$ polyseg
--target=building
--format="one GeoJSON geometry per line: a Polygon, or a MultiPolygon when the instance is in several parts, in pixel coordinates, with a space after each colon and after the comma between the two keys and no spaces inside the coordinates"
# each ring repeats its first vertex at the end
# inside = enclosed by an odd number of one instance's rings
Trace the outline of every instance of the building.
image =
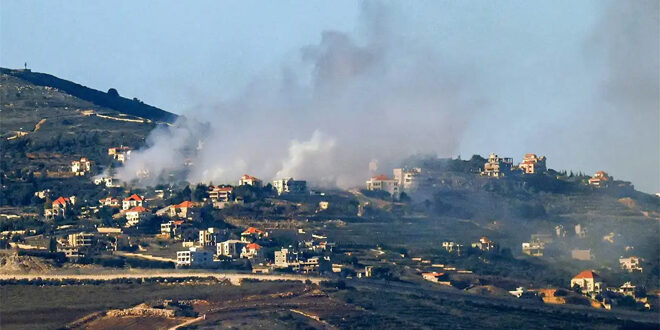
{"type": "Polygon", "coordinates": [[[196,209],[195,204],[190,201],[185,201],[181,203],[176,205],[171,205],[169,208],[169,216],[173,218],[179,218],[188,219],[192,220],[195,209],[196,209]]]}
{"type": "Polygon", "coordinates": [[[177,260],[176,267],[205,267],[209,266],[213,264],[213,253],[200,248],[195,247],[191,247],[189,250],[177,252],[177,260]]]}
{"type": "Polygon", "coordinates": [[[210,189],[208,193],[209,197],[209,198],[213,203],[222,202],[229,202],[232,200],[233,192],[233,187],[229,186],[215,186],[210,189]]]}
{"type": "Polygon", "coordinates": [[[94,245],[96,241],[95,235],[92,233],[85,233],[81,232],[81,233],[68,234],[68,245],[71,247],[90,247],[94,245]]]}
{"type": "Polygon", "coordinates": [[[241,241],[246,242],[252,242],[268,237],[268,233],[254,227],[250,227],[241,233],[241,241]]]}
{"type": "Polygon", "coordinates": [[[376,175],[366,182],[366,186],[367,190],[372,191],[386,191],[392,195],[392,196],[396,196],[400,193],[400,189],[398,181],[390,178],[385,175],[376,175]]]}
{"type": "Polygon", "coordinates": [[[447,251],[451,253],[455,253],[454,252],[460,255],[462,251],[463,247],[463,245],[452,241],[451,242],[447,242],[447,241],[442,243],[442,247],[447,251]]]}
{"type": "Polygon", "coordinates": [[[75,205],[76,198],[75,196],[65,197],[61,196],[53,201],[50,209],[44,209],[44,216],[48,219],[55,219],[53,218],[64,216],[65,212],[70,206],[75,205]]]}
{"type": "Polygon", "coordinates": [[[110,196],[99,200],[99,204],[102,206],[113,207],[119,207],[119,200],[110,196]]]}
{"type": "Polygon", "coordinates": [[[479,239],[479,241],[471,244],[472,248],[476,248],[482,251],[489,251],[489,252],[498,250],[498,248],[497,244],[490,240],[485,236],[484,236],[479,239]]]}
{"type": "Polygon", "coordinates": [[[134,194],[122,200],[122,208],[123,210],[127,210],[134,207],[142,207],[143,205],[143,201],[144,201],[143,197],[136,194],[134,194]]]}
{"type": "Polygon", "coordinates": [[[272,181],[272,187],[276,190],[278,195],[289,194],[304,194],[307,190],[307,185],[306,181],[302,180],[295,180],[289,177],[289,178],[280,179],[272,181]]]}
{"type": "Polygon", "coordinates": [[[525,174],[533,174],[542,173],[547,170],[546,165],[546,157],[544,156],[539,157],[535,154],[525,154],[522,162],[517,167],[525,174]]]}
{"type": "Polygon", "coordinates": [[[299,261],[298,256],[298,252],[294,252],[294,251],[287,248],[281,248],[281,251],[274,251],[274,263],[275,267],[282,268],[286,268],[292,266],[298,265],[299,261]]]}
{"type": "Polygon", "coordinates": [[[604,283],[598,274],[593,271],[589,270],[585,270],[580,273],[571,279],[570,284],[571,288],[580,287],[582,291],[582,293],[586,294],[597,293],[601,292],[603,287],[604,287],[604,283]]]}
{"type": "Polygon", "coordinates": [[[103,185],[107,187],[117,187],[120,185],[115,185],[114,183],[114,179],[110,176],[101,176],[94,178],[94,183],[97,185],[103,185]]]}
{"type": "Polygon", "coordinates": [[[251,176],[247,174],[245,174],[240,178],[239,182],[239,186],[248,185],[256,187],[261,187],[262,183],[262,181],[255,177],[251,176]]]}
{"type": "Polygon", "coordinates": [[[576,224],[578,225],[575,225],[575,233],[577,237],[581,238],[585,238],[587,234],[587,231],[585,227],[580,224],[576,224]]]}
{"type": "Polygon", "coordinates": [[[130,159],[130,155],[132,150],[133,149],[127,146],[121,146],[119,147],[109,148],[108,151],[108,155],[113,157],[113,159],[123,164],[124,163],[129,159],[130,159]]]}
{"type": "Polygon", "coordinates": [[[249,243],[242,248],[240,256],[241,258],[252,259],[262,259],[263,257],[263,250],[261,246],[259,244],[255,243],[249,243]]]}
{"type": "Polygon", "coordinates": [[[588,181],[589,185],[597,187],[606,187],[612,180],[612,179],[606,172],[602,171],[598,171],[588,181]]]}
{"type": "Polygon", "coordinates": [[[426,273],[422,273],[422,276],[425,280],[430,281],[436,283],[440,281],[440,280],[444,275],[444,273],[434,272],[428,272],[426,273]]]}
{"type": "Polygon", "coordinates": [[[319,210],[323,211],[328,209],[329,207],[329,202],[325,201],[320,201],[319,204],[319,210]]]}
{"type": "Polygon", "coordinates": [[[396,180],[399,188],[403,191],[412,191],[418,188],[420,184],[419,179],[422,173],[422,168],[413,168],[409,169],[405,168],[398,168],[393,170],[394,180],[396,180]]]}
{"type": "Polygon", "coordinates": [[[215,246],[219,241],[220,236],[221,234],[219,229],[211,227],[205,230],[200,230],[199,233],[199,244],[202,246],[215,246]]]}
{"type": "Polygon", "coordinates": [[[174,238],[180,237],[181,233],[182,226],[184,222],[183,220],[172,220],[161,224],[161,234],[174,238]]]}
{"type": "Polygon", "coordinates": [[[320,268],[319,257],[311,257],[304,260],[299,260],[298,264],[293,266],[293,270],[305,273],[315,272],[319,271],[320,268]]]}
{"type": "Polygon", "coordinates": [[[531,242],[523,242],[522,245],[522,252],[525,254],[530,255],[528,256],[542,257],[544,252],[544,244],[541,242],[533,241],[531,242]]]}
{"type": "Polygon", "coordinates": [[[240,240],[228,240],[217,244],[217,255],[233,258],[237,258],[240,256],[242,249],[246,244],[246,243],[240,240]]]}
{"type": "Polygon", "coordinates": [[[91,161],[84,157],[79,160],[73,161],[72,160],[71,167],[71,172],[72,172],[77,176],[83,176],[90,172],[91,170],[91,161]]]}
{"type": "Polygon", "coordinates": [[[571,257],[576,260],[587,261],[591,260],[591,253],[590,249],[583,249],[585,250],[579,249],[573,249],[571,252],[571,257]]]}
{"type": "Polygon", "coordinates": [[[130,227],[135,226],[141,221],[145,219],[146,217],[150,215],[147,209],[141,206],[136,206],[126,211],[125,213],[126,221],[127,219],[126,227],[130,227]]]}
{"type": "Polygon", "coordinates": [[[513,163],[513,158],[500,158],[497,154],[491,153],[487,161],[484,165],[484,169],[481,173],[482,176],[495,177],[500,177],[504,176],[511,171],[513,163]]]}
{"type": "Polygon", "coordinates": [[[643,259],[638,257],[632,256],[627,258],[623,258],[623,257],[619,259],[621,269],[625,270],[629,272],[633,272],[637,271],[641,272],[643,271],[643,267],[641,266],[641,262],[643,262],[643,259]]]}

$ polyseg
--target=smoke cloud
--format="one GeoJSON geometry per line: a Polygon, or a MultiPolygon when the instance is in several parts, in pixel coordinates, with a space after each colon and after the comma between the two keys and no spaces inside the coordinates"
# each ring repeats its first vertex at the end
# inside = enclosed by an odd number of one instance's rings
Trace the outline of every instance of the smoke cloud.
{"type": "Polygon", "coordinates": [[[455,152],[462,131],[476,112],[479,102],[466,91],[466,82],[453,75],[443,64],[441,55],[414,43],[396,33],[400,24],[388,9],[376,4],[366,4],[362,7],[360,28],[353,34],[336,31],[324,31],[318,44],[301,47],[295,58],[282,65],[278,74],[258,76],[239,97],[210,107],[204,107],[188,113],[171,127],[158,128],[148,138],[145,149],[136,151],[124,167],[117,171],[121,180],[139,179],[138,173],[150,173],[145,182],[153,183],[165,179],[174,171],[190,182],[234,182],[245,172],[266,180],[287,176],[308,180],[317,185],[347,187],[363,183],[376,164],[383,169],[390,169],[402,159],[416,152],[431,152],[447,156],[455,152]],[[184,165],[186,159],[193,163],[184,165]]]}

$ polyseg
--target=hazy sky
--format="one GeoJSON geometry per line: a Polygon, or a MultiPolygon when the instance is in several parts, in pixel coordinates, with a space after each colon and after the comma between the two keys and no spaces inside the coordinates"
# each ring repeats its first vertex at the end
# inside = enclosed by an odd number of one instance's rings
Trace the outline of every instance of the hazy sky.
{"type": "MultiPolygon", "coordinates": [[[[448,1],[386,2],[384,11],[368,14],[389,16],[365,19],[377,29],[394,30],[386,35],[406,40],[395,45],[415,45],[387,53],[399,59],[382,63],[402,65],[427,61],[452,93],[461,93],[460,106],[442,105],[456,112],[470,112],[469,116],[456,115],[440,116],[438,129],[461,128],[445,137],[454,140],[451,147],[429,148],[427,144],[409,146],[410,152],[436,152],[445,156],[497,153],[519,160],[525,152],[547,155],[550,168],[592,172],[602,169],[621,179],[631,180],[639,189],[649,192],[660,191],[660,165],[658,67],[658,1],[566,1],[448,1]]],[[[48,73],[102,90],[115,87],[123,97],[134,97],[172,112],[191,115],[247,95],[253,85],[282,76],[282,67],[301,57],[301,50],[310,45],[324,46],[323,31],[339,31],[359,45],[378,39],[365,33],[364,3],[352,1],[250,1],[232,2],[210,1],[123,1],[107,2],[85,1],[0,1],[0,66],[19,69],[25,61],[32,70],[48,73]]],[[[416,83],[411,75],[397,75],[389,87],[416,83]]],[[[381,94],[383,90],[369,84],[370,91],[381,94]]],[[[414,112],[414,116],[425,117],[425,112],[414,112]]],[[[451,98],[442,92],[437,98],[451,98]]],[[[421,78],[432,82],[433,75],[421,78]]],[[[298,139],[310,139],[310,133],[298,139]]]]}

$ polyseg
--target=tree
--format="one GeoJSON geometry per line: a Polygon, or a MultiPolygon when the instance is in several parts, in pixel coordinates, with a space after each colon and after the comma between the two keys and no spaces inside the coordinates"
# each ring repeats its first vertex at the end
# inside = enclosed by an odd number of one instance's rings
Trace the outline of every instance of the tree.
{"type": "Polygon", "coordinates": [[[109,95],[113,97],[119,97],[119,95],[118,91],[114,88],[110,88],[107,93],[109,95]]]}
{"type": "Polygon", "coordinates": [[[54,237],[55,236],[51,236],[50,238],[49,245],[49,252],[53,253],[57,251],[57,243],[54,237]]]}

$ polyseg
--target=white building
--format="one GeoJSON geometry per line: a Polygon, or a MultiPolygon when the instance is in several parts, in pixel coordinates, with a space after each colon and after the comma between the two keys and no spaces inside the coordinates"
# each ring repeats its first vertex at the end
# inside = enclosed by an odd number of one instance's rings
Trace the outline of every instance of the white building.
{"type": "Polygon", "coordinates": [[[405,168],[398,168],[393,170],[394,180],[396,180],[398,184],[398,187],[404,191],[412,191],[418,188],[420,184],[419,180],[422,173],[422,168],[413,168],[409,169],[405,168]]]}
{"type": "Polygon", "coordinates": [[[296,265],[299,263],[298,257],[298,253],[288,249],[289,248],[281,248],[281,251],[274,251],[274,263],[275,267],[281,268],[285,268],[296,265]]]}
{"type": "Polygon", "coordinates": [[[386,191],[393,196],[397,196],[399,194],[400,190],[399,184],[397,180],[389,178],[385,175],[376,175],[366,182],[366,186],[367,190],[374,191],[380,190],[382,191],[386,191]]]}
{"type": "Polygon", "coordinates": [[[532,241],[534,242],[523,242],[522,245],[522,252],[525,254],[532,256],[538,257],[542,257],[544,252],[544,244],[541,242],[532,241]]]}
{"type": "Polygon", "coordinates": [[[73,161],[72,160],[71,168],[71,172],[72,172],[77,176],[83,176],[91,171],[91,161],[84,157],[79,160],[73,161]]]}
{"type": "Polygon", "coordinates": [[[248,185],[256,187],[260,187],[262,183],[262,181],[255,177],[251,176],[247,174],[245,174],[240,178],[239,182],[239,186],[248,185]]]}
{"type": "Polygon", "coordinates": [[[277,191],[278,195],[287,194],[301,194],[306,192],[307,188],[306,181],[302,180],[295,180],[289,177],[290,178],[285,178],[272,181],[273,188],[277,191]]]}
{"type": "Polygon", "coordinates": [[[213,261],[213,253],[200,248],[195,247],[191,247],[188,251],[177,251],[177,267],[204,267],[212,265],[213,261]]]}
{"type": "Polygon", "coordinates": [[[228,240],[217,244],[217,255],[224,256],[232,258],[238,258],[240,255],[243,248],[247,243],[240,240],[228,240]]]}
{"type": "Polygon", "coordinates": [[[148,210],[141,206],[136,206],[126,211],[125,213],[126,221],[127,219],[126,227],[132,227],[137,225],[149,215],[148,210]]]}
{"type": "Polygon", "coordinates": [[[215,228],[207,228],[209,229],[199,231],[199,244],[202,246],[213,246],[217,244],[218,243],[218,239],[220,235],[219,229],[215,228]]]}
{"type": "Polygon", "coordinates": [[[261,246],[259,244],[255,243],[249,243],[242,248],[240,256],[241,258],[252,259],[262,259],[263,257],[263,250],[261,246]]]}
{"type": "Polygon", "coordinates": [[[627,258],[623,258],[623,257],[619,259],[620,265],[622,269],[631,272],[637,271],[641,272],[643,271],[643,267],[641,266],[642,258],[641,258],[633,256],[627,258]]]}

